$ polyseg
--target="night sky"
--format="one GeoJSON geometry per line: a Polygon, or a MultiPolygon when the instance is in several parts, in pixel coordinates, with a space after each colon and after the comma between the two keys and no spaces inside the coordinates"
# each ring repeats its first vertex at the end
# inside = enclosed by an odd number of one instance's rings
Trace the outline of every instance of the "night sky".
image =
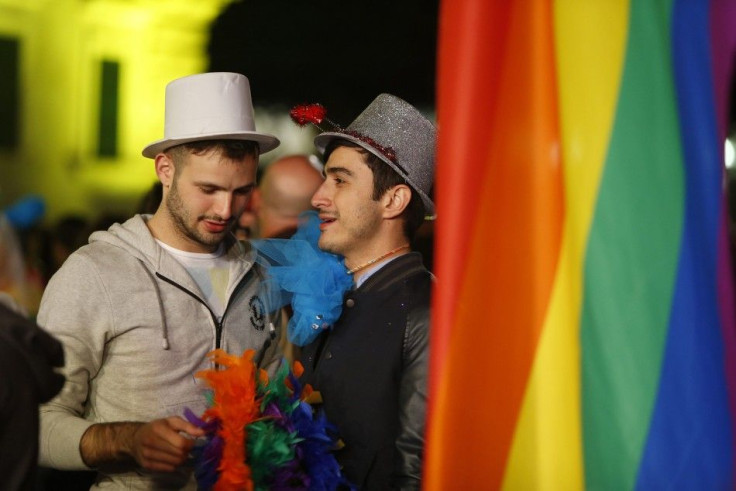
{"type": "Polygon", "coordinates": [[[320,102],[328,109],[327,117],[339,124],[346,125],[381,92],[390,92],[417,106],[430,109],[434,106],[438,0],[375,0],[368,2],[355,2],[332,0],[253,0],[232,3],[213,23],[208,51],[211,71],[232,71],[245,74],[250,80],[255,105],[283,105],[289,107],[299,103],[320,102]]]}

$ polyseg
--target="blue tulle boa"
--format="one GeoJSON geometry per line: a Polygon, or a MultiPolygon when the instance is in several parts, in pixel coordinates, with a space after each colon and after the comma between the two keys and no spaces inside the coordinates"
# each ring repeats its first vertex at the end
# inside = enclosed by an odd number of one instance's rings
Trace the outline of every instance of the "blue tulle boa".
{"type": "Polygon", "coordinates": [[[341,314],[344,293],[352,286],[352,276],[348,274],[342,258],[333,254],[320,250],[317,244],[320,236],[319,219],[316,212],[310,211],[301,214],[299,228],[291,239],[267,239],[250,241],[257,250],[261,261],[267,269],[267,286],[272,305],[284,306],[290,304],[294,311],[287,328],[289,341],[298,346],[303,346],[311,342],[324,330],[332,327],[341,314]]]}

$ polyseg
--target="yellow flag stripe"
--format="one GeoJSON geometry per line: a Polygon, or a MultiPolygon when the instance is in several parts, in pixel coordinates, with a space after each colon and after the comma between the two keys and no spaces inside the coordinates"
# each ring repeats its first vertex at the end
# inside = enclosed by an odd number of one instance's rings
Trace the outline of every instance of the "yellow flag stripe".
{"type": "Polygon", "coordinates": [[[581,424],[579,318],[581,301],[583,256],[592,218],[598,186],[610,139],[622,73],[629,21],[629,2],[623,1],[558,0],[554,7],[554,27],[565,194],[565,220],[561,254],[551,300],[514,437],[503,485],[504,489],[580,489],[584,488],[581,424]]]}

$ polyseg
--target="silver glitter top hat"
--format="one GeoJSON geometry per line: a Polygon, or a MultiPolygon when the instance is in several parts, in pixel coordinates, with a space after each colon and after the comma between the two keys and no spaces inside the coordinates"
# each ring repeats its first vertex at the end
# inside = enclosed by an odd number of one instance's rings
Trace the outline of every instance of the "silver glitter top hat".
{"type": "Polygon", "coordinates": [[[435,126],[411,105],[399,98],[389,94],[380,94],[348,127],[341,131],[333,132],[325,132],[315,137],[314,144],[322,154],[329,142],[337,138],[347,140],[359,145],[378,157],[394,169],[420,196],[425,207],[427,219],[433,219],[435,215],[435,207],[429,195],[434,179],[434,171],[436,132],[435,126]]]}

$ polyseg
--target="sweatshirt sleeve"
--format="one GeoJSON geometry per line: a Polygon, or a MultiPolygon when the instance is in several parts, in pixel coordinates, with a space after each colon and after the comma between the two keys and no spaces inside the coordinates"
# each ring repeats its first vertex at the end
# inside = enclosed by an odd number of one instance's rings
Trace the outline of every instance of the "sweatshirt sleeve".
{"type": "Polygon", "coordinates": [[[93,423],[85,419],[85,403],[95,395],[90,393],[90,382],[97,374],[101,365],[106,339],[113,335],[113,326],[111,305],[108,293],[95,265],[81,250],[67,259],[63,266],[51,279],[43,295],[38,316],[38,323],[59,340],[64,346],[65,366],[63,371],[66,381],[61,393],[40,408],[40,443],[39,456],[41,465],[59,469],[74,470],[88,469],[81,457],[79,446],[82,435],[93,423]]]}

